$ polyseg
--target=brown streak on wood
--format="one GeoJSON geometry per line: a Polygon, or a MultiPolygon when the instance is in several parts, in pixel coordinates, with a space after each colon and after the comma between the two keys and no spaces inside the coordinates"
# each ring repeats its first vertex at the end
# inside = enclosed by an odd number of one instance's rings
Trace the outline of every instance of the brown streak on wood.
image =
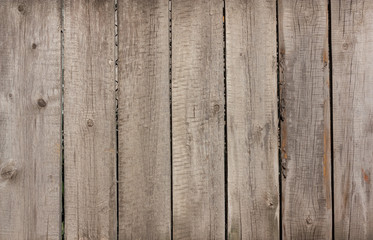
{"type": "MultiPolygon", "coordinates": [[[[324,147],[323,158],[323,170],[324,182],[326,198],[326,203],[327,209],[330,209],[332,204],[331,199],[331,187],[330,168],[330,164],[331,164],[328,158],[329,155],[330,157],[330,130],[329,121],[324,121],[323,143],[324,147]]],[[[328,110],[329,112],[329,102],[328,100],[324,100],[324,116],[326,119],[329,115],[328,110]]]]}
{"type": "Polygon", "coordinates": [[[368,183],[370,182],[369,175],[363,170],[365,169],[361,169],[362,172],[362,176],[365,182],[368,183]]]}
{"type": "Polygon", "coordinates": [[[323,62],[324,64],[328,64],[328,53],[329,55],[328,49],[329,48],[325,47],[323,53],[323,62]]]}

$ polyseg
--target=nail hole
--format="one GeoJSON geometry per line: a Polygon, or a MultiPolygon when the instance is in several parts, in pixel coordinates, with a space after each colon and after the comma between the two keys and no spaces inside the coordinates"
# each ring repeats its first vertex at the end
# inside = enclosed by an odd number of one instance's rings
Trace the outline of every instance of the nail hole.
{"type": "Polygon", "coordinates": [[[34,42],[32,45],[32,49],[36,49],[37,46],[34,42]]]}
{"type": "Polygon", "coordinates": [[[16,172],[17,170],[13,164],[8,164],[2,168],[0,172],[0,174],[1,178],[6,179],[11,179],[16,176],[16,172]]]}

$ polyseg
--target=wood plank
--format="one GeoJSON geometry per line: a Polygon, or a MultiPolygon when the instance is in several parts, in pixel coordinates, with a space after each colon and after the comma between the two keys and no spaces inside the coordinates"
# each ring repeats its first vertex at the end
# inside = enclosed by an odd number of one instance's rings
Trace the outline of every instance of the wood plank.
{"type": "Polygon", "coordinates": [[[227,32],[226,36],[227,54],[227,90],[228,180],[228,239],[279,239],[279,187],[278,164],[278,123],[277,100],[277,52],[276,29],[276,1],[230,0],[226,2],[226,26],[227,32]]]}
{"type": "Polygon", "coordinates": [[[114,0],[91,1],[79,0],[64,0],[65,14],[64,77],[65,90],[64,99],[65,167],[65,239],[116,239],[116,123],[115,116],[114,43],[114,0]]]}
{"type": "Polygon", "coordinates": [[[119,217],[119,239],[171,239],[171,163],[170,120],[169,37],[169,12],[168,0],[145,1],[129,0],[118,0],[119,63],[119,99],[118,103],[119,121],[119,217]]]}
{"type": "Polygon", "coordinates": [[[46,2],[41,0],[27,1],[19,1],[5,0],[0,2],[0,132],[0,240],[17,239],[59,239],[61,222],[60,186],[61,180],[60,150],[61,140],[61,65],[60,2],[56,0],[46,2]]]}
{"type": "Polygon", "coordinates": [[[217,0],[201,0],[191,1],[177,0],[172,2],[172,117],[173,193],[173,230],[175,239],[224,239],[225,232],[224,169],[224,77],[223,1],[217,0]]]}
{"type": "Polygon", "coordinates": [[[373,239],[373,186],[371,180],[373,168],[373,119],[373,41],[373,1],[340,1],[332,0],[331,5],[331,16],[333,71],[333,121],[334,163],[335,235],[335,239],[373,239]]]}
{"type": "Polygon", "coordinates": [[[328,2],[324,0],[309,1],[305,0],[289,1],[279,0],[279,32],[281,120],[282,202],[282,225],[283,239],[332,239],[332,233],[331,171],[330,154],[330,115],[328,41],[328,2]]]}

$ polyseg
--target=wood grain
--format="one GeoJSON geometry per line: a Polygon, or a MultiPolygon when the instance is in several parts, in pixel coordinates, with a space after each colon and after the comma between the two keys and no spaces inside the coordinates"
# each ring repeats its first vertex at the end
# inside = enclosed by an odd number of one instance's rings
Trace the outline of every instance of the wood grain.
{"type": "Polygon", "coordinates": [[[330,155],[330,115],[328,41],[328,2],[324,0],[309,1],[305,0],[280,1],[279,0],[279,37],[281,105],[281,130],[282,206],[282,220],[283,239],[332,239],[332,234],[331,168],[330,155]]]}
{"type": "Polygon", "coordinates": [[[204,0],[188,1],[178,0],[172,2],[172,110],[173,200],[173,223],[174,239],[224,239],[225,234],[224,195],[224,72],[223,40],[223,1],[208,1],[204,0]]]}
{"type": "Polygon", "coordinates": [[[169,11],[168,0],[145,1],[127,0],[118,0],[119,63],[119,123],[119,239],[171,239],[171,163],[170,120],[169,36],[169,11]]]}
{"type": "Polygon", "coordinates": [[[115,117],[114,42],[114,0],[91,1],[79,0],[64,0],[65,13],[64,76],[65,92],[64,96],[65,170],[65,239],[116,239],[116,128],[115,117]]]}
{"type": "Polygon", "coordinates": [[[59,1],[19,1],[3,0],[0,4],[0,150],[0,240],[17,239],[59,239],[60,235],[61,208],[60,199],[61,167],[60,163],[61,123],[61,64],[60,5],[59,1]]]}
{"type": "Polygon", "coordinates": [[[228,0],[226,6],[227,34],[226,38],[227,52],[227,82],[228,166],[228,239],[279,239],[279,193],[278,160],[278,123],[277,100],[277,73],[276,18],[276,1],[228,0]]]}
{"type": "Polygon", "coordinates": [[[334,145],[335,223],[335,239],[373,239],[373,186],[371,180],[373,169],[373,90],[373,1],[338,1],[332,0],[331,5],[331,16],[333,71],[333,135],[334,145]]]}

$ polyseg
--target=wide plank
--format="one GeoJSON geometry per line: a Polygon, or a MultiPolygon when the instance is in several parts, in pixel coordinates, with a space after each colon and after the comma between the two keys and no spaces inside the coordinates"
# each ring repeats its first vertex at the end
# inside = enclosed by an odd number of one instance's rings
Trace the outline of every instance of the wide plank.
{"type": "Polygon", "coordinates": [[[60,1],[55,0],[47,1],[38,0],[30,1],[24,1],[2,0],[0,4],[0,236],[0,240],[19,239],[59,239],[61,222],[61,158],[61,32],[61,10],[60,1]]]}
{"type": "Polygon", "coordinates": [[[199,0],[193,1],[177,0],[172,2],[172,158],[173,180],[173,231],[174,239],[225,239],[225,213],[224,178],[224,111],[225,107],[224,88],[224,49],[223,26],[223,1],[217,0],[199,0]]]}
{"type": "Polygon", "coordinates": [[[64,150],[65,228],[65,239],[116,239],[116,147],[115,86],[114,71],[115,67],[114,50],[115,43],[114,38],[114,0],[87,1],[83,0],[64,0],[64,7],[64,135],[64,150]]]}
{"type": "Polygon", "coordinates": [[[332,55],[333,65],[333,125],[334,169],[335,239],[373,239],[373,186],[371,181],[373,170],[373,49],[373,2],[361,0],[357,1],[341,1],[331,0],[331,7],[332,55]]]}
{"type": "Polygon", "coordinates": [[[278,123],[277,100],[277,54],[276,27],[276,1],[232,0],[226,0],[226,40],[227,96],[227,126],[228,168],[228,239],[279,239],[279,186],[278,163],[278,123]]]}
{"type": "Polygon", "coordinates": [[[118,0],[118,30],[119,48],[118,71],[119,96],[118,103],[118,122],[119,160],[118,164],[119,180],[119,239],[171,239],[171,165],[170,116],[169,31],[169,11],[168,0],[157,0],[153,1],[141,0],[118,0]]]}
{"type": "Polygon", "coordinates": [[[280,0],[278,8],[280,83],[281,152],[282,188],[282,239],[332,239],[332,198],[331,194],[330,111],[328,24],[328,1],[322,0],[311,1],[307,0],[280,0]]]}

